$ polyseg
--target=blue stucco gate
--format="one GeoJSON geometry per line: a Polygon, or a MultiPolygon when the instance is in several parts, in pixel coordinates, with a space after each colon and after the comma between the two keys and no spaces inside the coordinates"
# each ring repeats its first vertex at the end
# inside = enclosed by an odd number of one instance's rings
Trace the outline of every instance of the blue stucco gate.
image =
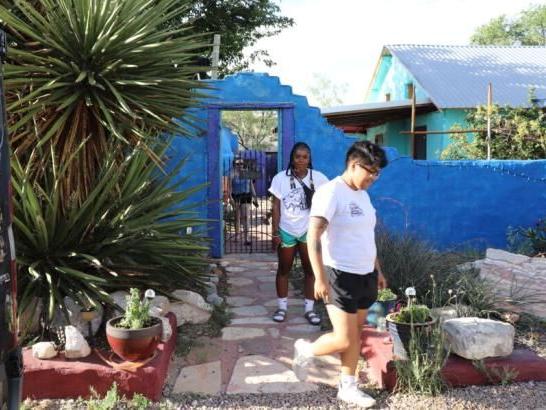
{"type": "Polygon", "coordinates": [[[332,158],[342,159],[348,147],[354,140],[326,122],[318,108],[309,106],[306,97],[293,94],[291,87],[281,84],[278,78],[266,74],[242,73],[221,80],[207,81],[211,88],[206,91],[208,96],[199,107],[188,112],[195,117],[195,138],[174,138],[169,156],[176,158],[186,157],[187,161],[180,178],[185,178],[184,186],[188,188],[207,183],[207,188],[192,195],[191,200],[195,202],[198,215],[209,220],[206,234],[211,240],[211,256],[220,258],[224,253],[223,239],[222,174],[221,153],[223,148],[220,133],[221,112],[225,110],[274,110],[278,112],[279,126],[278,169],[286,168],[290,151],[295,141],[305,141],[312,149],[314,166],[331,178],[343,169],[343,161],[332,162],[332,158]]]}

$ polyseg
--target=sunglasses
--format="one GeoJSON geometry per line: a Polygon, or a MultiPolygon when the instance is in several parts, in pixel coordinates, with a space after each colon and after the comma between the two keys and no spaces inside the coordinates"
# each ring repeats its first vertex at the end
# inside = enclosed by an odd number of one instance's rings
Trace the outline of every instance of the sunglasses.
{"type": "Polygon", "coordinates": [[[359,163],[358,164],[359,166],[368,172],[371,176],[376,178],[380,176],[380,169],[373,170],[359,163]]]}

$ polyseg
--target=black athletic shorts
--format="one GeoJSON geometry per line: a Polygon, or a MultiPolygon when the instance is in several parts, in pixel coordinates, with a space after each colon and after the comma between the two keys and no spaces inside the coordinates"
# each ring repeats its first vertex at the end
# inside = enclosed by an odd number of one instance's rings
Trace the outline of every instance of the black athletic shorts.
{"type": "Polygon", "coordinates": [[[246,204],[246,203],[250,204],[252,201],[252,194],[250,193],[236,193],[238,194],[233,194],[233,198],[235,202],[242,204],[246,204]]]}
{"type": "Polygon", "coordinates": [[[329,303],[348,313],[355,313],[360,309],[367,309],[376,301],[378,292],[377,286],[378,274],[375,270],[368,274],[363,275],[345,272],[327,266],[326,269],[330,286],[329,303]]]}

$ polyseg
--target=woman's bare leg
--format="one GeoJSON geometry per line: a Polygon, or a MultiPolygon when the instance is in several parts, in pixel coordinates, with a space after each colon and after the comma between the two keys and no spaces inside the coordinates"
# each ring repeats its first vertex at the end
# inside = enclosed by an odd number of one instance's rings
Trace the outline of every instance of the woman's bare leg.
{"type": "Polygon", "coordinates": [[[301,261],[302,266],[304,273],[304,295],[305,299],[314,300],[314,282],[315,280],[308,253],[307,244],[299,242],[297,246],[301,261]]]}
{"type": "Polygon", "coordinates": [[[284,248],[279,245],[278,254],[278,267],[276,277],[276,286],[277,294],[278,298],[286,298],[288,295],[288,276],[292,267],[296,252],[296,247],[290,247],[284,248]]]}

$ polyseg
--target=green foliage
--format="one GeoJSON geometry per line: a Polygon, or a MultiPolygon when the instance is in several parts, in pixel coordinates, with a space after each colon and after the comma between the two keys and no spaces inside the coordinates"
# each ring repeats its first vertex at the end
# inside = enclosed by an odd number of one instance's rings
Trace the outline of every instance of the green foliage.
{"type": "Polygon", "coordinates": [[[435,396],[445,390],[446,385],[441,376],[441,371],[450,353],[444,349],[444,338],[443,333],[439,325],[435,325],[430,331],[412,331],[409,348],[408,356],[408,360],[398,360],[394,362],[397,373],[397,378],[396,391],[415,394],[423,394],[435,396]]]}
{"type": "Polygon", "coordinates": [[[122,319],[119,323],[119,327],[130,329],[140,329],[150,325],[151,318],[149,313],[150,305],[147,300],[141,300],[139,290],[136,288],[130,288],[130,294],[126,298],[127,305],[122,319]]]}
{"type": "MultiPolygon", "coordinates": [[[[534,103],[529,107],[493,106],[491,116],[491,157],[495,159],[521,159],[525,160],[546,158],[546,113],[534,103]]],[[[441,159],[485,159],[487,155],[487,133],[485,131],[476,133],[474,139],[470,140],[463,134],[450,137],[453,145],[444,150],[441,155],[441,159]]],[[[466,121],[469,128],[487,130],[487,106],[481,106],[467,112],[466,121]]],[[[531,103],[534,98],[532,92],[530,98],[531,103]]]]}
{"type": "Polygon", "coordinates": [[[542,46],[546,45],[546,5],[534,5],[523,11],[517,17],[510,19],[504,15],[494,18],[488,23],[479,27],[471,37],[471,43],[481,45],[513,45],[519,43],[523,45],[538,45],[542,46]]]}
{"type": "MultiPolygon", "coordinates": [[[[51,320],[57,306],[64,308],[63,298],[68,295],[84,306],[94,306],[98,303],[112,303],[106,291],[134,287],[155,289],[161,292],[169,292],[178,287],[200,289],[203,285],[207,249],[203,238],[198,235],[180,235],[189,226],[195,227],[202,224],[186,201],[188,196],[202,188],[198,186],[188,189],[182,189],[186,179],[175,180],[184,161],[167,174],[162,172],[144,150],[136,149],[127,154],[121,162],[114,159],[116,149],[112,148],[93,180],[93,188],[84,202],[80,204],[74,200],[65,203],[59,190],[68,164],[60,166],[56,161],[44,170],[44,179],[40,182],[28,177],[28,168],[35,166],[36,154],[32,154],[25,167],[17,157],[13,157],[14,229],[18,251],[17,259],[19,270],[19,307],[22,312],[36,296],[42,300],[46,309],[46,322],[51,320]]],[[[154,150],[155,155],[162,157],[166,148],[157,146],[154,150]]]]}
{"type": "MultiPolygon", "coordinates": [[[[188,21],[191,25],[193,33],[209,35],[212,43],[212,34],[221,34],[220,60],[219,71],[224,75],[248,69],[251,63],[257,61],[262,61],[269,66],[275,65],[266,50],[260,49],[252,51],[247,57],[243,51],[255,45],[258,40],[274,36],[286,28],[293,26],[293,19],[279,15],[280,7],[272,0],[225,0],[221,1],[195,0],[187,1],[181,0],[175,2],[181,5],[191,4],[189,12],[183,18],[182,22],[188,21]]],[[[169,24],[176,26],[181,23],[181,17],[177,16],[171,19],[169,24]]],[[[205,53],[209,55],[209,50],[205,53]]]]}
{"type": "Polygon", "coordinates": [[[380,301],[389,301],[397,299],[397,295],[389,288],[384,288],[386,289],[380,289],[378,292],[377,300],[380,301]]]}
{"type": "Polygon", "coordinates": [[[311,85],[309,87],[309,95],[315,104],[317,104],[321,107],[330,107],[343,104],[343,97],[347,92],[349,87],[348,83],[336,84],[326,77],[314,72],[311,85]]]}
{"type": "Polygon", "coordinates": [[[398,312],[394,314],[393,318],[396,323],[425,323],[431,320],[430,315],[430,310],[427,306],[423,305],[411,304],[411,305],[404,307],[398,312]]]}
{"type": "Polygon", "coordinates": [[[476,252],[464,251],[439,252],[428,243],[411,234],[406,233],[402,234],[390,233],[382,228],[377,231],[376,239],[378,251],[378,257],[390,288],[400,297],[404,297],[404,291],[409,286],[415,287],[420,300],[424,304],[435,307],[445,305],[450,297],[447,290],[456,288],[456,283],[460,276],[458,265],[479,259],[480,255],[476,252]]]}
{"type": "Polygon", "coordinates": [[[92,397],[87,401],[86,405],[88,410],[114,410],[118,408],[124,408],[138,410],[145,410],[149,408],[152,402],[143,395],[136,392],[131,400],[127,400],[125,396],[120,396],[117,388],[117,384],[114,382],[112,386],[108,391],[103,398],[91,387],[91,393],[92,397]]]}
{"type": "Polygon", "coordinates": [[[272,151],[276,150],[277,142],[277,135],[275,129],[278,125],[277,111],[224,111],[222,114],[222,120],[223,124],[229,127],[237,136],[238,142],[244,149],[272,151]]]}
{"type": "Polygon", "coordinates": [[[504,386],[511,384],[515,379],[518,375],[518,371],[508,365],[503,365],[502,367],[492,366],[487,366],[483,360],[474,360],[472,362],[474,367],[488,379],[490,383],[495,384],[500,384],[504,386]]]}
{"type": "Polygon", "coordinates": [[[546,217],[538,221],[533,227],[525,228],[519,228],[518,231],[521,236],[528,240],[529,243],[532,248],[532,256],[540,254],[546,254],[546,217]]]}
{"type": "MultiPolygon", "coordinates": [[[[188,0],[42,0],[30,1],[20,0],[0,7],[0,18],[9,35],[9,51],[5,69],[5,81],[11,143],[23,160],[37,147],[41,147],[40,156],[47,160],[52,152],[60,163],[66,163],[83,142],[80,154],[71,162],[61,185],[65,191],[64,200],[75,194],[82,200],[91,189],[92,181],[112,140],[122,143],[126,148],[141,145],[158,164],[159,160],[148,146],[151,140],[165,132],[189,135],[194,128],[194,120],[185,110],[198,102],[199,90],[206,85],[193,79],[201,68],[192,65],[199,50],[207,45],[202,38],[191,34],[182,26],[163,27],[166,20],[187,18],[192,3],[188,0]]],[[[46,166],[35,159],[30,174],[41,175],[46,166]]]]}

